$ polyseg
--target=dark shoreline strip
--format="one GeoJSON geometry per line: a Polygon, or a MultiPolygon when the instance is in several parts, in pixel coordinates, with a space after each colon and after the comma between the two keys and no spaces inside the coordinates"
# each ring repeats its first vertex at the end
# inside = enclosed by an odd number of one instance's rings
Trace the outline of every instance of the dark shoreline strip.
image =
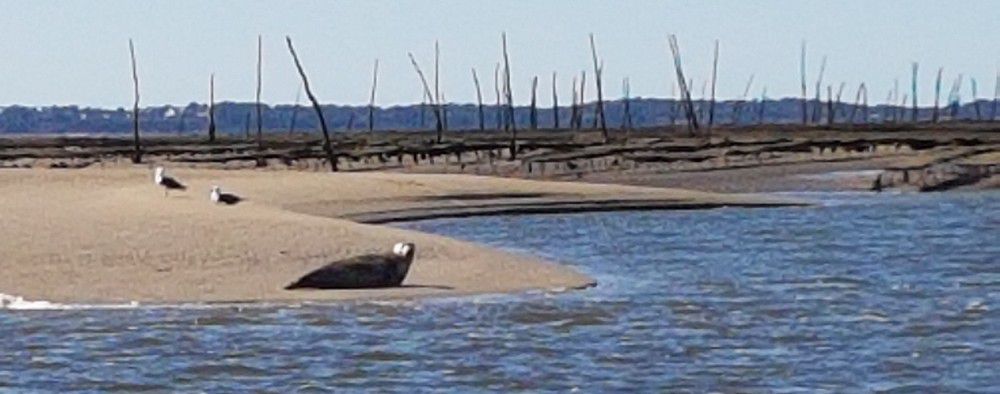
{"type": "Polygon", "coordinates": [[[800,207],[812,205],[807,203],[787,202],[763,203],[718,203],[659,201],[626,201],[581,201],[539,205],[531,204],[514,204],[494,206],[478,206],[473,209],[459,207],[419,208],[382,212],[362,213],[343,216],[342,218],[365,224],[381,224],[449,218],[462,218],[483,216],[512,215],[560,214],[571,213],[658,210],[683,210],[714,209],[728,207],[751,208],[800,207]]]}

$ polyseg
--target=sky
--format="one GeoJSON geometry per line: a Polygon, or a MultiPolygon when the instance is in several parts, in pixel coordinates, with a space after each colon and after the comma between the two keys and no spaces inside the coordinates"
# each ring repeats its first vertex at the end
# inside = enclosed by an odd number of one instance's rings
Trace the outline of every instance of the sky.
{"type": "MultiPolygon", "coordinates": [[[[185,1],[26,1],[0,0],[0,105],[73,105],[108,108],[131,107],[132,91],[128,51],[129,37],[135,41],[143,106],[208,101],[209,74],[215,72],[217,101],[250,101],[254,100],[257,34],[263,35],[263,101],[274,104],[294,102],[301,85],[285,43],[285,35],[292,37],[317,97],[325,104],[359,105],[368,103],[373,61],[380,59],[378,106],[419,103],[423,90],[406,54],[411,51],[431,78],[435,39],[441,44],[441,88],[448,102],[474,102],[477,97],[470,70],[477,69],[487,103],[495,100],[492,71],[501,57],[500,34],[508,33],[514,101],[528,103],[532,76],[540,76],[539,104],[551,104],[551,77],[556,72],[560,101],[569,102],[571,79],[585,69],[593,81],[588,35],[593,33],[604,65],[604,97],[621,97],[621,79],[629,77],[633,97],[670,97],[674,76],[668,43],[670,33],[678,37],[686,75],[694,79],[693,92],[697,98],[711,71],[713,40],[719,40],[718,97],[740,98],[750,75],[754,74],[753,97],[766,88],[770,98],[799,95],[799,54],[803,40],[807,47],[807,73],[810,97],[823,55],[829,58],[823,85],[847,83],[846,98],[864,81],[874,102],[883,101],[897,78],[902,92],[909,92],[911,62],[920,62],[918,100],[924,105],[932,102],[936,69],[943,67],[945,96],[957,74],[964,73],[963,98],[971,97],[969,78],[977,79],[980,97],[992,97],[1000,61],[1000,6],[993,0],[944,1],[782,0],[738,1],[539,1],[519,0],[497,1],[455,0],[425,1],[185,1]]],[[[592,100],[596,89],[590,84],[586,95],[592,100]]]]}

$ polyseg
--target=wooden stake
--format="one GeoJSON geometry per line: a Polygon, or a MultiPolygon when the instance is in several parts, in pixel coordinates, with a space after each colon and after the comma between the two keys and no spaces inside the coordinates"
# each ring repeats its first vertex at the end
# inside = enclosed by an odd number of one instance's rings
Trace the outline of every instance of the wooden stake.
{"type": "Polygon", "coordinates": [[[680,54],[679,46],[675,35],[670,35],[669,39],[670,47],[674,59],[675,69],[682,98],[686,106],[686,115],[688,122],[689,135],[694,136],[699,127],[696,113],[695,112],[689,88],[683,74],[682,65],[680,54]]]}
{"type": "Polygon", "coordinates": [[[436,120],[436,132],[437,130],[436,139],[437,143],[441,143],[443,130],[443,121],[439,106],[440,105],[436,100],[437,96],[432,93],[424,75],[415,58],[412,53],[407,53],[415,70],[424,88],[425,98],[430,104],[436,120]]]}
{"type": "Polygon", "coordinates": [[[506,98],[511,130],[512,131],[510,143],[510,156],[511,160],[516,160],[517,148],[517,130],[514,109],[514,105],[512,97],[512,87],[510,82],[511,76],[511,72],[507,47],[506,33],[502,32],[502,43],[504,63],[504,71],[506,91],[506,98]]]}
{"type": "Polygon", "coordinates": [[[626,140],[632,128],[632,119],[630,107],[630,83],[629,78],[623,78],[623,109],[624,113],[623,118],[622,127],[626,132],[626,140]]]}
{"type": "Polygon", "coordinates": [[[846,82],[842,82],[839,87],[836,95],[834,109],[834,124],[836,121],[836,113],[841,112],[842,106],[842,95],[846,87],[846,82]]]}
{"type": "Polygon", "coordinates": [[[208,111],[208,116],[209,120],[208,127],[208,142],[214,142],[216,138],[215,108],[214,91],[214,72],[210,76],[210,97],[208,111]]]}
{"type": "Polygon", "coordinates": [[[503,117],[502,115],[503,111],[501,105],[501,93],[499,76],[500,70],[500,64],[499,62],[495,64],[494,75],[494,85],[496,97],[496,105],[494,109],[496,117],[496,130],[499,131],[502,129],[503,117]]]}
{"type": "Polygon", "coordinates": [[[978,122],[983,120],[982,114],[978,100],[978,93],[977,82],[975,78],[970,78],[971,83],[972,97],[972,101],[973,105],[976,115],[978,122]]]}
{"type": "Polygon", "coordinates": [[[133,120],[134,144],[134,150],[132,158],[133,163],[137,164],[142,162],[142,150],[140,142],[139,119],[140,112],[139,107],[140,98],[139,91],[139,84],[134,47],[132,39],[129,39],[129,45],[134,91],[133,120]]]}
{"type": "Polygon", "coordinates": [[[821,88],[827,62],[827,57],[823,56],[819,72],[815,86],[815,95],[814,106],[812,116],[812,123],[819,123],[820,113],[822,109],[821,98],[821,94],[822,90],[821,88]]]}
{"type": "Polygon", "coordinates": [[[934,106],[932,116],[932,123],[938,123],[939,119],[939,103],[941,87],[943,68],[939,68],[936,79],[935,86],[935,95],[934,106]]]}
{"type": "Polygon", "coordinates": [[[256,163],[257,167],[262,167],[266,165],[263,155],[262,122],[262,106],[261,102],[262,82],[262,39],[261,35],[258,35],[258,50],[256,74],[256,87],[255,98],[257,137],[257,143],[258,147],[257,152],[258,157],[256,163]]]}
{"type": "Polygon", "coordinates": [[[552,108],[553,116],[553,127],[556,131],[560,128],[559,117],[559,110],[557,88],[557,77],[556,72],[553,72],[552,77],[552,87],[553,109],[552,108]]]}
{"type": "Polygon", "coordinates": [[[832,85],[827,85],[827,125],[831,127],[834,123],[834,111],[832,85]]]}
{"type": "Polygon", "coordinates": [[[376,58],[374,62],[372,82],[372,86],[370,94],[370,98],[368,108],[368,124],[369,134],[374,133],[375,127],[374,115],[374,111],[377,87],[378,77],[379,60],[376,58]]]}
{"type": "Polygon", "coordinates": [[[530,105],[529,122],[531,130],[537,130],[538,126],[537,99],[537,90],[538,80],[537,76],[532,78],[531,89],[531,98],[530,105]]]}
{"type": "Polygon", "coordinates": [[[951,89],[949,93],[949,99],[950,116],[952,120],[958,120],[958,113],[960,105],[960,98],[959,96],[963,78],[963,74],[960,73],[953,84],[951,89]]]}
{"type": "MultiPolygon", "coordinates": [[[[862,82],[857,90],[855,103],[852,109],[849,119],[849,124],[856,124],[855,119],[858,108],[861,106],[862,95],[867,96],[866,91],[865,83],[862,82]]],[[[863,116],[864,120],[867,121],[867,109],[865,109],[863,116]]],[[[867,98],[865,98],[865,102],[867,102],[867,98]]]]}
{"type": "Polygon", "coordinates": [[[442,132],[447,129],[446,124],[445,114],[443,113],[441,93],[439,86],[439,75],[440,53],[438,41],[435,41],[435,58],[434,81],[434,86],[435,92],[434,101],[436,104],[436,110],[438,113],[438,119],[440,119],[440,126],[441,130],[438,134],[437,139],[437,144],[442,142],[442,132]]]}
{"type": "Polygon", "coordinates": [[[991,116],[991,121],[996,121],[998,113],[998,106],[1000,106],[1000,70],[998,70],[996,75],[995,90],[994,98],[992,107],[991,116]]]}
{"type": "Polygon", "coordinates": [[[296,68],[303,82],[303,88],[317,115],[324,138],[324,142],[323,147],[332,171],[336,172],[338,170],[337,165],[337,158],[334,154],[327,125],[320,104],[310,89],[307,77],[296,53],[291,38],[286,35],[286,40],[290,53],[293,58],[296,68]]]}
{"type": "Polygon", "coordinates": [[[602,72],[603,67],[599,66],[598,58],[594,36],[591,32],[590,37],[590,41],[592,52],[592,57],[594,66],[597,95],[597,105],[596,114],[600,116],[600,124],[604,141],[606,143],[609,139],[605,115],[603,99],[602,76],[602,72]]]}
{"type": "Polygon", "coordinates": [[[911,88],[911,97],[912,105],[911,122],[917,123],[919,119],[917,87],[918,77],[918,71],[919,65],[916,61],[912,63],[911,88]]]}
{"type": "Polygon", "coordinates": [[[806,42],[803,40],[801,45],[800,62],[801,87],[802,103],[802,124],[804,125],[808,123],[808,103],[806,81],[806,42]]]}
{"type": "MultiPolygon", "coordinates": [[[[595,104],[594,111],[594,116],[593,114],[591,129],[598,130],[599,122],[601,117],[599,112],[603,112],[603,105],[599,106],[595,104]]],[[[598,68],[595,76],[595,80],[603,80],[602,76],[603,72],[603,60],[598,68]]]]}
{"type": "Polygon", "coordinates": [[[578,106],[577,102],[578,98],[577,83],[577,79],[575,76],[572,78],[571,89],[571,106],[570,110],[569,127],[571,129],[577,129],[577,123],[576,123],[578,112],[578,106]]]}
{"type": "Polygon", "coordinates": [[[477,73],[474,67],[472,69],[472,74],[476,90],[478,106],[478,120],[480,131],[484,131],[485,129],[484,108],[482,94],[480,84],[477,73]]]}
{"type": "Polygon", "coordinates": [[[709,135],[714,122],[715,112],[716,88],[717,74],[719,51],[719,40],[714,40],[713,62],[713,66],[711,80],[711,96],[709,106],[708,124],[707,125],[706,131],[709,135]]]}
{"type": "Polygon", "coordinates": [[[767,86],[763,86],[759,108],[758,117],[758,125],[762,125],[764,122],[764,117],[766,112],[765,108],[767,99],[767,86]]]}
{"type": "Polygon", "coordinates": [[[742,117],[742,113],[743,107],[746,103],[755,75],[751,74],[748,80],[740,100],[736,101],[734,105],[734,113],[732,121],[733,125],[739,125],[740,121],[742,117]]]}
{"type": "Polygon", "coordinates": [[[582,120],[583,122],[583,116],[585,109],[585,98],[586,78],[587,75],[585,70],[581,71],[581,76],[579,92],[579,101],[576,124],[576,129],[582,129],[583,127],[582,120]]]}

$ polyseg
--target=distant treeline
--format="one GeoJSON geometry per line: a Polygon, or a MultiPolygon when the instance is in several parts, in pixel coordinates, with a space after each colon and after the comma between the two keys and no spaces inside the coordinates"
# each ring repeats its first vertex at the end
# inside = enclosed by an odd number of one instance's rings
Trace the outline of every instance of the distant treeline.
{"type": "MultiPolygon", "coordinates": [[[[0,133],[131,133],[133,115],[121,107],[114,110],[65,106],[36,107],[11,106],[0,108],[0,133]]],[[[714,125],[790,124],[802,122],[802,100],[788,98],[772,101],[724,101],[715,103],[714,125]]],[[[166,106],[148,107],[141,110],[140,125],[143,132],[192,134],[206,132],[208,125],[208,105],[192,103],[186,106],[166,106]]],[[[432,108],[424,105],[408,105],[374,109],[375,130],[430,130],[436,127],[432,108]]],[[[686,123],[684,112],[676,100],[658,99],[633,99],[628,102],[632,127],[647,127],[686,123]]],[[[305,106],[279,105],[265,106],[262,117],[264,130],[268,132],[309,132],[319,129],[318,120],[312,109],[305,106]]],[[[882,105],[865,107],[847,103],[832,105],[835,124],[912,122],[912,108],[882,105]]],[[[254,104],[225,102],[216,105],[216,122],[218,132],[228,134],[243,134],[256,128],[254,104]]],[[[344,131],[368,131],[368,107],[327,105],[322,108],[331,130],[344,131]]],[[[995,100],[981,100],[973,103],[945,106],[939,109],[939,120],[955,119],[992,121],[1000,119],[995,100]]],[[[446,108],[447,130],[471,130],[479,128],[478,107],[473,104],[448,104],[446,108]]],[[[619,128],[625,124],[625,100],[605,102],[608,127],[619,128]]],[[[828,103],[809,100],[810,124],[826,125],[830,121],[828,103]]],[[[484,112],[486,130],[502,128],[500,113],[496,105],[487,105],[484,112]]],[[[538,129],[552,128],[554,124],[552,107],[537,108],[538,129]]],[[[522,106],[514,110],[518,129],[530,129],[531,107],[522,106]]],[[[590,102],[582,108],[582,128],[595,128],[595,104],[590,102]]],[[[570,125],[571,107],[559,107],[560,127],[570,125]]],[[[918,121],[932,121],[934,108],[920,107],[918,121]]],[[[699,118],[708,116],[708,101],[694,101],[699,118]]]]}

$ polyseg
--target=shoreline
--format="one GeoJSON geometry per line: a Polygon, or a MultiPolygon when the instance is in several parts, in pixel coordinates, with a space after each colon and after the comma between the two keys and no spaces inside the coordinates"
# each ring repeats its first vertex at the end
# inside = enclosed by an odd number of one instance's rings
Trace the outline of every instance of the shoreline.
{"type": "Polygon", "coordinates": [[[386,223],[406,219],[527,213],[659,208],[688,209],[737,205],[772,206],[802,203],[789,199],[603,184],[541,181],[454,174],[413,174],[378,172],[329,174],[297,171],[168,169],[168,173],[189,185],[188,191],[164,197],[162,190],[152,183],[150,170],[141,166],[112,168],[0,170],[0,215],[9,219],[0,229],[0,247],[7,253],[0,265],[0,293],[26,300],[63,304],[209,304],[330,302],[353,300],[389,300],[580,289],[595,286],[595,280],[566,265],[430,234],[364,223],[386,223]],[[365,290],[287,291],[281,287],[304,273],[330,261],[362,253],[383,252],[400,239],[417,243],[417,259],[403,287],[365,290]],[[218,206],[208,202],[208,187],[216,184],[247,199],[237,206],[218,206]]]}

